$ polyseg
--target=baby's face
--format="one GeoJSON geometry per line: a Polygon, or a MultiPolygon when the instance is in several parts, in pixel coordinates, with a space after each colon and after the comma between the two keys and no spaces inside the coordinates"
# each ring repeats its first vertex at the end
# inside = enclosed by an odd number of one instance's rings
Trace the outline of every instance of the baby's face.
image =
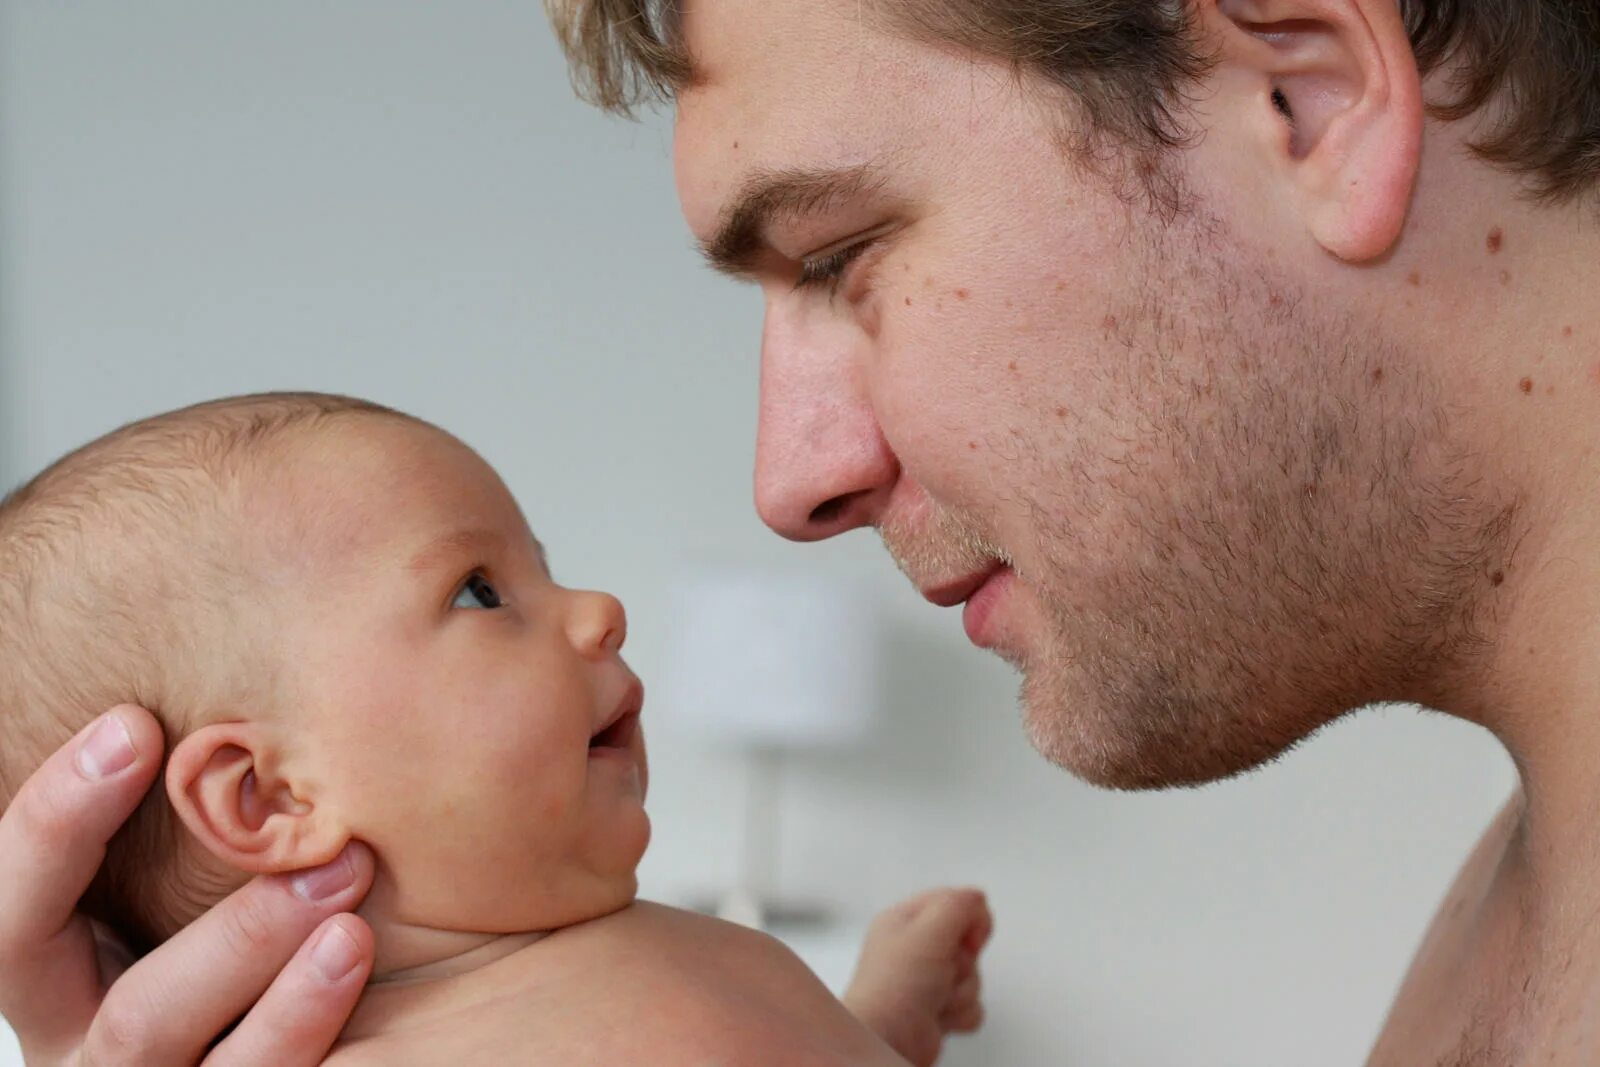
{"type": "Polygon", "coordinates": [[[285,754],[312,795],[301,797],[376,849],[381,877],[373,901],[401,922],[479,932],[546,929],[602,915],[628,903],[636,892],[635,868],[648,842],[645,747],[638,723],[643,691],[619,655],[626,627],[622,606],[609,595],[565,589],[551,578],[543,553],[504,484],[480,458],[446,434],[385,419],[363,418],[332,427],[296,444],[275,490],[263,497],[293,529],[276,553],[304,611],[288,620],[288,645],[305,706],[286,710],[285,754]]]}

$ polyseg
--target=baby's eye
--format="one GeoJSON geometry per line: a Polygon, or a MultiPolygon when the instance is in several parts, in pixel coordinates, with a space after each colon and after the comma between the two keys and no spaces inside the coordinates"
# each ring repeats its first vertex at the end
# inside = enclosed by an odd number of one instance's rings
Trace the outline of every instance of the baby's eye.
{"type": "Polygon", "coordinates": [[[473,574],[463,585],[452,603],[453,608],[480,609],[494,609],[503,607],[504,603],[495,588],[480,574],[473,574]]]}

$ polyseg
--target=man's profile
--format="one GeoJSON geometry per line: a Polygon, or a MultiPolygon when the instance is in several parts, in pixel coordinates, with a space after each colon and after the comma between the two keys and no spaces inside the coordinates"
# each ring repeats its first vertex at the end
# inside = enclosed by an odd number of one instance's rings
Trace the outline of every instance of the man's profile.
{"type": "Polygon", "coordinates": [[[1523,789],[1468,867],[1418,958],[1371,1063],[1590,1062],[1600,977],[1598,862],[1587,832],[1600,790],[1600,659],[1570,651],[1600,639],[1600,311],[1593,265],[1600,260],[1600,8],[1539,0],[1211,0],[1181,4],[1060,0],[793,3],[551,0],[580,90],[618,110],[653,92],[674,102],[677,185],[685,218],[715,267],[760,284],[767,308],[756,501],[770,527],[802,541],[873,525],[910,579],[935,603],[964,603],[968,634],[1021,668],[1025,726],[1041,754],[1085,780],[1120,789],[1212,781],[1262,764],[1349,711],[1375,701],[1413,701],[1486,725],[1513,754],[1523,789]]]}

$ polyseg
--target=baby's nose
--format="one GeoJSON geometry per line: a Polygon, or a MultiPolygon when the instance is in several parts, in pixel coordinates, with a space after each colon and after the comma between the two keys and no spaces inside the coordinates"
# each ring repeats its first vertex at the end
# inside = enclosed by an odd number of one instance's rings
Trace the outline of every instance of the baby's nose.
{"type": "Polygon", "coordinates": [[[598,656],[618,653],[626,640],[627,624],[625,609],[617,598],[606,593],[583,591],[574,593],[574,601],[568,622],[569,638],[576,649],[585,656],[598,656]]]}

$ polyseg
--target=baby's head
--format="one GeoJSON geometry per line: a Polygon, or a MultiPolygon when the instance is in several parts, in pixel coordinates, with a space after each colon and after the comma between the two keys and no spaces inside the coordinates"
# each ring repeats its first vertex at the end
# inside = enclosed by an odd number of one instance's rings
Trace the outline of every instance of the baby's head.
{"type": "Polygon", "coordinates": [[[397,923],[487,933],[548,929],[604,914],[633,899],[636,866],[648,839],[639,685],[619,657],[626,619],[613,597],[558,587],[519,509],[495,473],[465,445],[427,423],[359,400],[311,394],[274,394],[208,403],[127,426],[68,456],[0,503],[0,808],[49,753],[111,705],[138,702],[162,719],[169,749],[165,778],[113,843],[85,907],[142,947],[165,939],[255,873],[295,870],[332,860],[352,837],[373,847],[380,870],[370,903],[397,923]]]}

